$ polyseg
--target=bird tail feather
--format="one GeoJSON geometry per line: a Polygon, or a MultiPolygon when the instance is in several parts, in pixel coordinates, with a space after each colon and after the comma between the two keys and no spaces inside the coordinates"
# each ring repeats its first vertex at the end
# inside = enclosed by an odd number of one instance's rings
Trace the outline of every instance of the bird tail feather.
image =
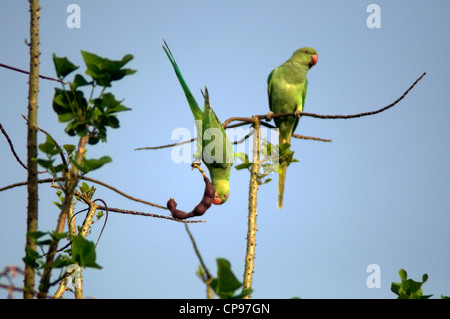
{"type": "Polygon", "coordinates": [[[189,105],[192,112],[196,120],[202,120],[203,116],[203,112],[198,105],[198,104],[194,97],[185,81],[171,52],[166,42],[164,40],[164,44],[163,48],[170,61],[182,88],[184,92],[189,105]]]}
{"type": "Polygon", "coordinates": [[[277,209],[282,209],[283,205],[283,200],[285,184],[287,167],[287,162],[283,162],[281,163],[280,164],[281,172],[279,172],[278,179],[278,196],[277,209]]]}

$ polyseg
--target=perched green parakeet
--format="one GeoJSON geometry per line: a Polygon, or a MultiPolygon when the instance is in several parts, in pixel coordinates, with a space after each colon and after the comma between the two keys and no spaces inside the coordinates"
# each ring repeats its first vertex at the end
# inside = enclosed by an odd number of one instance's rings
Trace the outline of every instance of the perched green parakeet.
{"type": "MultiPolygon", "coordinates": [[[[306,75],[309,69],[317,63],[318,59],[318,54],[313,48],[305,47],[298,50],[283,64],[276,68],[269,74],[268,80],[268,95],[270,111],[267,115],[267,119],[270,120],[273,114],[288,113],[296,112],[296,116],[282,117],[274,118],[275,124],[279,131],[279,147],[285,143],[290,144],[291,137],[298,124],[300,116],[298,113],[303,112],[307,90],[308,83],[306,75]]],[[[289,163],[287,160],[280,156],[280,167],[278,185],[278,200],[277,206],[280,210],[283,205],[283,198],[287,167],[289,163]]]]}
{"type": "Polygon", "coordinates": [[[211,181],[216,193],[213,203],[217,205],[225,203],[228,199],[230,190],[229,185],[230,174],[234,159],[234,152],[233,147],[227,136],[223,127],[220,121],[210,106],[209,98],[207,89],[205,88],[204,97],[205,101],[203,110],[201,110],[186,83],[166,42],[163,47],[172,65],[184,92],[194,118],[197,132],[196,149],[193,160],[198,161],[202,160],[206,166],[210,174],[211,181]]]}

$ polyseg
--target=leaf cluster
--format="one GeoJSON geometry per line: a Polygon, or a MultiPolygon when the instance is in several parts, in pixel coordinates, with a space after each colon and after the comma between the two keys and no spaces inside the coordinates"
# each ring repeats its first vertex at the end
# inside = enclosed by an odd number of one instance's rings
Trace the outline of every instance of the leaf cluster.
{"type": "Polygon", "coordinates": [[[239,293],[236,294],[236,290],[240,289],[242,287],[242,283],[238,280],[234,274],[231,269],[231,263],[227,259],[221,258],[216,258],[217,268],[217,277],[212,280],[210,284],[216,295],[221,299],[241,299],[251,293],[253,289],[245,289],[239,293]]]}
{"type": "MultiPolygon", "coordinates": [[[[65,129],[66,133],[72,136],[78,135],[82,137],[89,134],[89,144],[95,144],[99,141],[106,141],[106,132],[108,127],[115,128],[119,128],[119,121],[116,114],[130,109],[124,106],[121,101],[117,100],[112,93],[104,93],[105,89],[112,86],[112,82],[119,80],[128,75],[134,74],[137,71],[123,67],[134,57],[129,54],[125,55],[121,60],[114,61],[85,51],[81,51],[82,56],[86,66],[86,73],[90,78],[86,79],[82,74],[76,74],[73,79],[68,88],[63,84],[62,89],[56,87],[53,102],[53,108],[57,115],[60,122],[68,123],[65,129]],[[91,90],[90,97],[86,99],[84,91],[80,88],[90,86],[91,90]],[[94,90],[97,86],[102,88],[99,97],[92,98],[94,90]]],[[[61,82],[70,74],[79,68],[66,57],[58,57],[53,53],[53,60],[57,76],[61,82]]]]}
{"type": "Polygon", "coordinates": [[[428,279],[428,275],[424,274],[422,277],[422,281],[415,281],[412,279],[407,279],[407,272],[403,269],[399,269],[399,275],[401,279],[400,283],[393,282],[391,285],[391,291],[398,295],[397,299],[428,299],[433,295],[423,295],[422,286],[428,279]]]}
{"type": "Polygon", "coordinates": [[[37,269],[42,269],[50,267],[52,268],[63,268],[76,263],[82,267],[101,268],[96,262],[95,247],[94,243],[86,239],[81,235],[75,236],[70,236],[66,233],[48,232],[37,231],[35,232],[30,232],[26,235],[34,241],[41,251],[46,251],[48,247],[56,243],[65,238],[70,238],[72,242],[71,248],[57,255],[53,263],[49,266],[45,261],[44,256],[40,255],[37,251],[29,249],[26,250],[26,255],[23,259],[25,264],[37,269]]]}
{"type": "MultiPolygon", "coordinates": [[[[265,184],[271,181],[272,179],[267,177],[268,175],[281,172],[281,162],[286,162],[288,166],[292,163],[299,161],[293,157],[294,151],[290,150],[290,144],[287,143],[279,145],[275,145],[267,141],[262,141],[262,144],[260,150],[262,173],[258,173],[258,184],[260,185],[265,184]]],[[[235,166],[235,170],[241,170],[246,169],[250,171],[251,170],[252,162],[250,162],[249,157],[246,153],[240,152],[234,154],[242,163],[235,166]]]]}

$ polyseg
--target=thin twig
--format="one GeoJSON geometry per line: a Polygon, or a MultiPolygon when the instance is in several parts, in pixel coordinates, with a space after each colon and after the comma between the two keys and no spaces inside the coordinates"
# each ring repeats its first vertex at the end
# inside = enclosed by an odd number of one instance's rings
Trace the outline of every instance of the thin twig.
{"type": "MultiPolygon", "coordinates": [[[[414,83],[396,100],[390,104],[384,107],[374,111],[365,112],[356,114],[346,115],[321,115],[313,113],[301,112],[299,116],[306,116],[323,119],[348,119],[361,117],[366,116],[374,115],[384,111],[394,106],[402,100],[427,73],[425,71],[420,77],[416,79],[414,83]]],[[[272,118],[288,116],[294,116],[294,113],[282,113],[278,114],[273,114],[272,118]]],[[[267,115],[257,115],[259,119],[265,119],[267,115]]]]}
{"type": "Polygon", "coordinates": [[[5,137],[10,147],[11,151],[19,164],[25,169],[28,170],[27,166],[21,161],[19,157],[15,151],[13,144],[7,133],[4,129],[1,123],[0,124],[0,129],[3,134],[5,137]]]}
{"type": "MultiPolygon", "coordinates": [[[[414,83],[396,100],[392,103],[384,107],[374,111],[360,113],[356,114],[344,115],[322,115],[313,113],[303,112],[299,113],[300,116],[306,116],[315,118],[326,119],[348,119],[361,117],[366,116],[374,115],[384,111],[394,106],[402,100],[427,73],[425,71],[420,77],[416,79],[414,83]]],[[[244,117],[233,117],[226,120],[222,125],[228,127],[229,124],[234,121],[240,121],[239,125],[243,125],[245,123],[255,123],[253,119],[248,118],[244,117]]],[[[295,116],[295,113],[281,113],[277,114],[273,114],[272,118],[291,116],[295,116]]],[[[266,119],[266,114],[262,115],[254,115],[260,120],[266,119]]],[[[265,122],[261,122],[262,125],[265,122]]]]}
{"type": "Polygon", "coordinates": [[[135,215],[147,217],[151,217],[165,219],[183,223],[203,223],[207,221],[201,220],[182,220],[174,218],[170,216],[155,214],[136,211],[109,207],[99,206],[98,209],[103,210],[109,209],[108,210],[109,212],[113,212],[117,213],[135,215]]]}
{"type": "MultiPolygon", "coordinates": [[[[0,63],[0,67],[2,67],[15,71],[26,74],[30,74],[29,73],[28,71],[16,68],[2,63],[0,63]]],[[[54,78],[42,75],[37,75],[41,78],[47,80],[55,81],[61,83],[65,84],[69,84],[71,82],[65,82],[59,79],[54,78]]]]}
{"type": "Polygon", "coordinates": [[[196,244],[195,239],[194,239],[192,234],[189,229],[187,223],[185,226],[186,232],[187,232],[193,246],[195,252],[204,271],[208,279],[212,278],[212,276],[206,266],[201,256],[196,244]]]}
{"type": "MultiPolygon", "coordinates": [[[[304,112],[298,113],[302,116],[324,119],[348,119],[361,117],[373,115],[380,113],[394,106],[402,100],[427,73],[425,71],[420,77],[416,79],[414,83],[396,100],[392,103],[384,107],[374,111],[365,112],[356,114],[344,115],[323,115],[312,113],[304,112]]],[[[243,117],[231,117],[222,123],[223,128],[232,128],[255,123],[253,118],[243,117]],[[230,124],[235,121],[238,121],[238,123],[230,124]]],[[[151,150],[172,147],[192,142],[196,139],[194,137],[193,139],[175,143],[160,146],[152,147],[145,147],[134,149],[139,150],[147,149],[151,150]]],[[[331,142],[332,140],[293,134],[293,137],[303,139],[310,140],[314,140],[326,142],[331,142]]],[[[291,116],[295,116],[295,113],[281,113],[277,114],[273,114],[272,118],[291,116]]],[[[275,126],[264,122],[260,122],[261,125],[271,128],[275,128],[275,126]]],[[[254,115],[260,120],[266,119],[266,115],[254,115]]]]}
{"type": "Polygon", "coordinates": [[[144,147],[134,149],[136,150],[142,150],[146,149],[147,150],[151,150],[167,148],[176,146],[185,144],[190,143],[196,140],[194,139],[196,138],[192,138],[192,139],[179,142],[165,145],[153,147],[144,147]]]}
{"type": "MultiPolygon", "coordinates": [[[[192,138],[192,139],[179,142],[175,143],[158,146],[150,147],[145,147],[137,148],[134,150],[153,150],[174,147],[185,144],[190,143],[196,140],[196,138],[192,138]]],[[[306,136],[297,134],[293,134],[292,137],[300,139],[308,140],[312,140],[326,142],[332,142],[332,140],[330,139],[325,139],[317,137],[306,136]]],[[[241,139],[237,141],[233,141],[232,144],[239,144],[243,142],[251,136],[253,131],[250,131],[250,133],[246,135],[241,139]]],[[[227,126],[226,128],[235,127],[237,126],[248,125],[249,123],[240,122],[240,123],[235,124],[227,126]]],[[[266,125],[270,128],[275,128],[275,127],[271,125],[266,123],[266,125]]],[[[263,124],[263,122],[260,123],[263,124]]]]}
{"type": "Polygon", "coordinates": [[[213,299],[214,295],[213,290],[211,286],[211,281],[215,278],[211,275],[202,258],[200,252],[197,247],[196,242],[186,223],[185,225],[185,229],[190,239],[197,257],[199,260],[202,270],[204,276],[202,276],[202,280],[206,285],[207,289],[207,299],[213,299]]]}
{"type": "Polygon", "coordinates": [[[103,186],[110,189],[128,199],[138,202],[154,207],[167,210],[167,207],[163,206],[150,202],[131,196],[121,191],[116,188],[98,180],[88,177],[84,176],[81,176],[80,179],[81,179],[95,183],[103,186]]]}
{"type": "MultiPolygon", "coordinates": [[[[143,200],[129,195],[117,189],[116,188],[105,183],[85,176],[80,176],[80,179],[96,183],[110,189],[119,194],[131,200],[138,202],[155,207],[167,210],[167,207],[163,206],[143,200]]],[[[0,188],[0,192],[3,191],[17,187],[22,186],[26,186],[28,182],[18,182],[20,183],[16,183],[0,188]]],[[[50,183],[58,181],[63,181],[66,179],[62,177],[63,178],[59,178],[53,179],[55,178],[42,179],[38,180],[38,183],[50,183]]]]}
{"type": "MultiPolygon", "coordinates": [[[[148,217],[152,217],[166,219],[184,223],[198,223],[205,222],[204,220],[188,221],[184,220],[180,220],[169,216],[142,212],[108,207],[103,206],[99,206],[98,209],[103,210],[107,210],[111,212],[126,214],[136,215],[148,217]]],[[[139,202],[163,209],[167,209],[166,207],[156,204],[135,198],[120,191],[109,185],[99,181],[83,176],[79,178],[82,179],[87,180],[101,185],[109,188],[120,194],[125,197],[139,202]]],[[[21,182],[5,186],[7,187],[0,188],[0,192],[9,189],[20,186],[24,186],[27,185],[27,182],[21,182]]],[[[54,181],[66,180],[64,178],[54,179],[50,178],[46,179],[38,180],[38,183],[50,183],[54,181]]]]}
{"type": "Polygon", "coordinates": [[[312,140],[326,142],[332,142],[332,140],[330,139],[324,139],[316,137],[307,136],[296,134],[292,134],[292,137],[300,139],[308,140],[312,140]]]}
{"type": "MultiPolygon", "coordinates": [[[[0,284],[0,288],[6,289],[10,291],[13,291],[27,293],[33,295],[38,295],[38,292],[33,289],[24,288],[18,287],[11,285],[0,284]]],[[[46,295],[45,298],[48,299],[53,299],[53,296],[46,295]]]]}
{"type": "Polygon", "coordinates": [[[96,248],[98,244],[104,230],[108,219],[108,212],[109,210],[105,202],[101,199],[97,199],[93,201],[95,203],[97,201],[101,201],[106,208],[105,212],[106,212],[105,216],[105,220],[99,235],[96,242],[95,246],[96,248]]]}
{"type": "MultiPolygon", "coordinates": [[[[39,127],[37,127],[37,131],[38,130],[45,134],[50,138],[55,145],[60,151],[60,156],[63,164],[66,168],[67,170],[68,165],[63,153],[62,149],[58,143],[52,136],[51,134],[50,134],[46,131],[39,127]]],[[[28,118],[22,114],[21,115],[28,123],[28,118]]]]}

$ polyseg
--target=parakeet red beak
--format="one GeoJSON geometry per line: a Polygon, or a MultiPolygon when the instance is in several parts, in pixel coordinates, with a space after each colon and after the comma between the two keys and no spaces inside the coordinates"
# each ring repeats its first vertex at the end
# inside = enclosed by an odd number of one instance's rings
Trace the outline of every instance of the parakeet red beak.
{"type": "Polygon", "coordinates": [[[216,205],[219,205],[221,202],[221,200],[217,192],[216,191],[215,196],[212,203],[216,205]]]}
{"type": "Polygon", "coordinates": [[[309,64],[312,66],[316,64],[317,64],[318,60],[318,55],[312,55],[311,58],[311,60],[309,64]]]}

